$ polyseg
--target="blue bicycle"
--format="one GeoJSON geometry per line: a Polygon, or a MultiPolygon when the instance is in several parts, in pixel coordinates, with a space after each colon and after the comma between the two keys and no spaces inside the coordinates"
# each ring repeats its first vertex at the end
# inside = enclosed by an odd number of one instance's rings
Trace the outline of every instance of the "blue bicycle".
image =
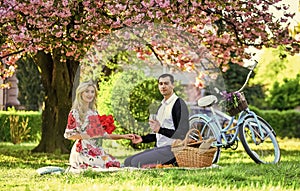
{"type": "MultiPolygon", "coordinates": [[[[214,156],[213,163],[218,163],[220,156],[221,148],[230,148],[234,150],[237,148],[238,141],[241,141],[244,148],[248,155],[257,163],[262,163],[266,164],[270,163],[275,164],[280,161],[280,149],[276,138],[276,134],[272,127],[262,118],[249,109],[247,104],[239,110],[236,115],[230,116],[213,107],[218,101],[218,98],[214,95],[209,95],[198,99],[198,106],[203,108],[205,112],[192,115],[189,120],[190,128],[195,128],[199,130],[204,140],[211,138],[215,138],[215,142],[211,145],[218,148],[214,156]],[[223,123],[224,119],[227,119],[226,124],[223,123]]],[[[242,92],[250,76],[257,63],[256,63],[250,71],[244,84],[241,89],[236,92],[242,92]]],[[[244,102],[245,104],[245,99],[243,96],[244,102]]]]}

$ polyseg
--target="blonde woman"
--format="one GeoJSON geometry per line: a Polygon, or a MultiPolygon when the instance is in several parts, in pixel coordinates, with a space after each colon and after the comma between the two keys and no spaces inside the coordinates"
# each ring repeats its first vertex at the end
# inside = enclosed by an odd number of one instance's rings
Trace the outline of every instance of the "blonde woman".
{"type": "Polygon", "coordinates": [[[82,82],[76,90],[76,96],[71,110],[68,117],[68,122],[65,130],[64,137],[70,140],[75,140],[74,144],[71,151],[69,161],[71,166],[71,170],[79,170],[91,168],[99,168],[120,167],[120,162],[106,152],[104,150],[99,143],[99,138],[111,139],[115,140],[120,139],[128,139],[133,140],[135,135],[129,134],[120,135],[116,134],[111,134],[107,133],[100,122],[100,117],[96,109],[97,87],[91,80],[87,82],[82,82]]]}

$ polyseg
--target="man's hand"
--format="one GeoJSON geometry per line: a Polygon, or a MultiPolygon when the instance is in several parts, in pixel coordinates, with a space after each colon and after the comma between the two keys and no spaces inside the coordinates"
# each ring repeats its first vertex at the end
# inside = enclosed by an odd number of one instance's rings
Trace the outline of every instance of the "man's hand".
{"type": "Polygon", "coordinates": [[[142,141],[142,137],[138,135],[134,134],[134,139],[132,139],[132,143],[135,144],[141,143],[142,141]]]}

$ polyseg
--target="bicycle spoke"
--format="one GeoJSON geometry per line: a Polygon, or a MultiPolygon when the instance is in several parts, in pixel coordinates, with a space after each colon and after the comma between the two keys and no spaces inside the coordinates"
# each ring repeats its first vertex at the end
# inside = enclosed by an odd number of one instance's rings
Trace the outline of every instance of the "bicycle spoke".
{"type": "Polygon", "coordinates": [[[276,163],[279,161],[280,157],[280,152],[278,144],[276,138],[269,128],[268,124],[261,119],[259,119],[259,124],[261,125],[260,129],[257,123],[253,117],[250,117],[246,119],[245,120],[242,127],[240,130],[240,134],[241,140],[246,151],[253,160],[258,163],[276,163]]]}

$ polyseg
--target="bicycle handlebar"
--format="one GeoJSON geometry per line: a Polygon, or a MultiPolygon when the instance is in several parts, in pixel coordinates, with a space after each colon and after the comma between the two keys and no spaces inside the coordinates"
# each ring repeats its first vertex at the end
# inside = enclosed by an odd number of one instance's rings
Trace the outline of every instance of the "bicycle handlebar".
{"type": "MultiPolygon", "coordinates": [[[[250,70],[247,76],[246,80],[241,88],[237,91],[235,92],[241,92],[245,87],[249,80],[250,76],[252,73],[254,69],[258,63],[256,60],[255,61],[254,59],[255,63],[250,70]]],[[[219,89],[215,87],[214,89],[216,92],[217,93],[221,95],[223,95],[222,91],[221,93],[219,89]]]]}
{"type": "Polygon", "coordinates": [[[250,70],[247,76],[245,83],[243,85],[237,92],[241,92],[245,87],[249,80],[250,76],[252,73],[254,69],[258,63],[255,59],[255,64],[253,66],[250,70]]]}

